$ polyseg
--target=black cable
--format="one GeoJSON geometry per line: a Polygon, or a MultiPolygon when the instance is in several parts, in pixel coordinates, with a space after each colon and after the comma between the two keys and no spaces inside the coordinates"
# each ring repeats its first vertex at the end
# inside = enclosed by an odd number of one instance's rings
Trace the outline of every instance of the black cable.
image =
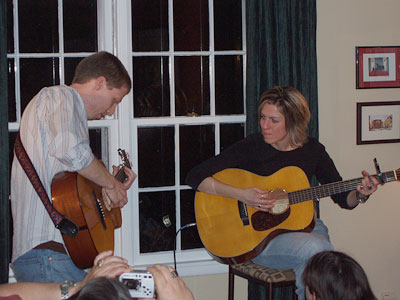
{"type": "Polygon", "coordinates": [[[198,224],[194,223],[190,223],[188,224],[187,224],[178,229],[178,231],[176,233],[174,241],[174,247],[173,251],[174,261],[174,268],[178,275],[177,269],[176,260],[176,244],[177,236],[180,231],[190,227],[196,226],[198,224]]]}

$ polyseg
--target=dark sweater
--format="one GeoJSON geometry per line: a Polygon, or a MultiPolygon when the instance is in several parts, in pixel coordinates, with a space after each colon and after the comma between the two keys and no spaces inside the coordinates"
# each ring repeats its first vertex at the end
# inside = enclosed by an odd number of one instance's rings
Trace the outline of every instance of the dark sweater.
{"type": "MultiPolygon", "coordinates": [[[[222,170],[229,168],[236,168],[249,171],[261,176],[268,176],[285,167],[290,166],[296,166],[302,169],[307,176],[310,183],[314,174],[320,184],[342,181],[342,178],[336,168],[332,160],[326,151],[324,146],[315,138],[309,137],[308,141],[301,147],[291,151],[280,151],[265,142],[261,133],[257,133],[248,136],[244,139],[236,143],[218,155],[207,160],[192,169],[188,174],[186,178],[186,183],[196,190],[201,182],[206,178],[222,170]]],[[[331,196],[332,198],[341,208],[350,209],[347,204],[346,200],[348,192],[331,196]]]]}

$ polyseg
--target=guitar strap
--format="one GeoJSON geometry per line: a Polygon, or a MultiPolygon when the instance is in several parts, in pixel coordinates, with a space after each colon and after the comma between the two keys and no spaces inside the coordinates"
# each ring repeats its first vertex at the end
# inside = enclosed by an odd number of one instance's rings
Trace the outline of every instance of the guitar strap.
{"type": "Polygon", "coordinates": [[[73,222],[64,216],[54,208],[36,171],[21,141],[19,132],[18,132],[15,143],[14,148],[16,156],[37,193],[46,209],[56,228],[60,230],[64,234],[68,235],[70,237],[74,237],[78,235],[79,229],[77,225],[73,222]]]}

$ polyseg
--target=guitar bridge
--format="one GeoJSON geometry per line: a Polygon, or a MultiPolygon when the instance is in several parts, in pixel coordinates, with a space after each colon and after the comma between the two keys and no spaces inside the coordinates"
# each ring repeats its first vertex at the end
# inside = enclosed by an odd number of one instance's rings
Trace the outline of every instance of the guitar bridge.
{"type": "Polygon", "coordinates": [[[98,214],[100,218],[100,220],[105,231],[107,228],[105,221],[105,215],[103,207],[100,201],[96,196],[94,191],[92,191],[92,194],[93,198],[98,214]]]}
{"type": "Polygon", "coordinates": [[[238,201],[238,207],[240,218],[242,221],[244,226],[246,226],[250,224],[249,221],[248,211],[246,205],[240,201],[238,201]]]}

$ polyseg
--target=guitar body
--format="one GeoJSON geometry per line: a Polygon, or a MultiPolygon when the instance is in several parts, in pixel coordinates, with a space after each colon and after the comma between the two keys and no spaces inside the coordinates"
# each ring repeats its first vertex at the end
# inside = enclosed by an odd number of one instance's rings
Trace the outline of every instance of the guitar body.
{"type": "MultiPolygon", "coordinates": [[[[244,204],[235,199],[197,192],[195,198],[195,212],[198,231],[203,244],[211,255],[218,261],[222,263],[233,264],[241,263],[250,260],[258,255],[274,237],[280,234],[293,231],[311,231],[314,226],[314,209],[313,200],[289,205],[288,210],[281,214],[274,214],[262,212],[244,204]],[[243,205],[247,208],[248,220],[248,225],[242,220],[239,205],[243,205]]],[[[219,181],[229,185],[242,188],[255,187],[268,190],[281,189],[288,192],[309,188],[309,182],[304,172],[299,167],[286,167],[269,176],[260,176],[250,172],[238,169],[226,169],[217,173],[213,177],[219,181]]]]}
{"type": "Polygon", "coordinates": [[[79,228],[79,232],[77,236],[72,238],[64,234],[62,235],[69,254],[77,267],[84,269],[92,266],[95,257],[101,252],[108,250],[114,250],[114,230],[122,225],[122,220],[120,208],[114,208],[109,211],[106,208],[102,198],[102,188],[94,183],[75,172],[61,172],[55,176],[52,182],[51,190],[53,206],[62,214],[75,223],[79,228]]]}

